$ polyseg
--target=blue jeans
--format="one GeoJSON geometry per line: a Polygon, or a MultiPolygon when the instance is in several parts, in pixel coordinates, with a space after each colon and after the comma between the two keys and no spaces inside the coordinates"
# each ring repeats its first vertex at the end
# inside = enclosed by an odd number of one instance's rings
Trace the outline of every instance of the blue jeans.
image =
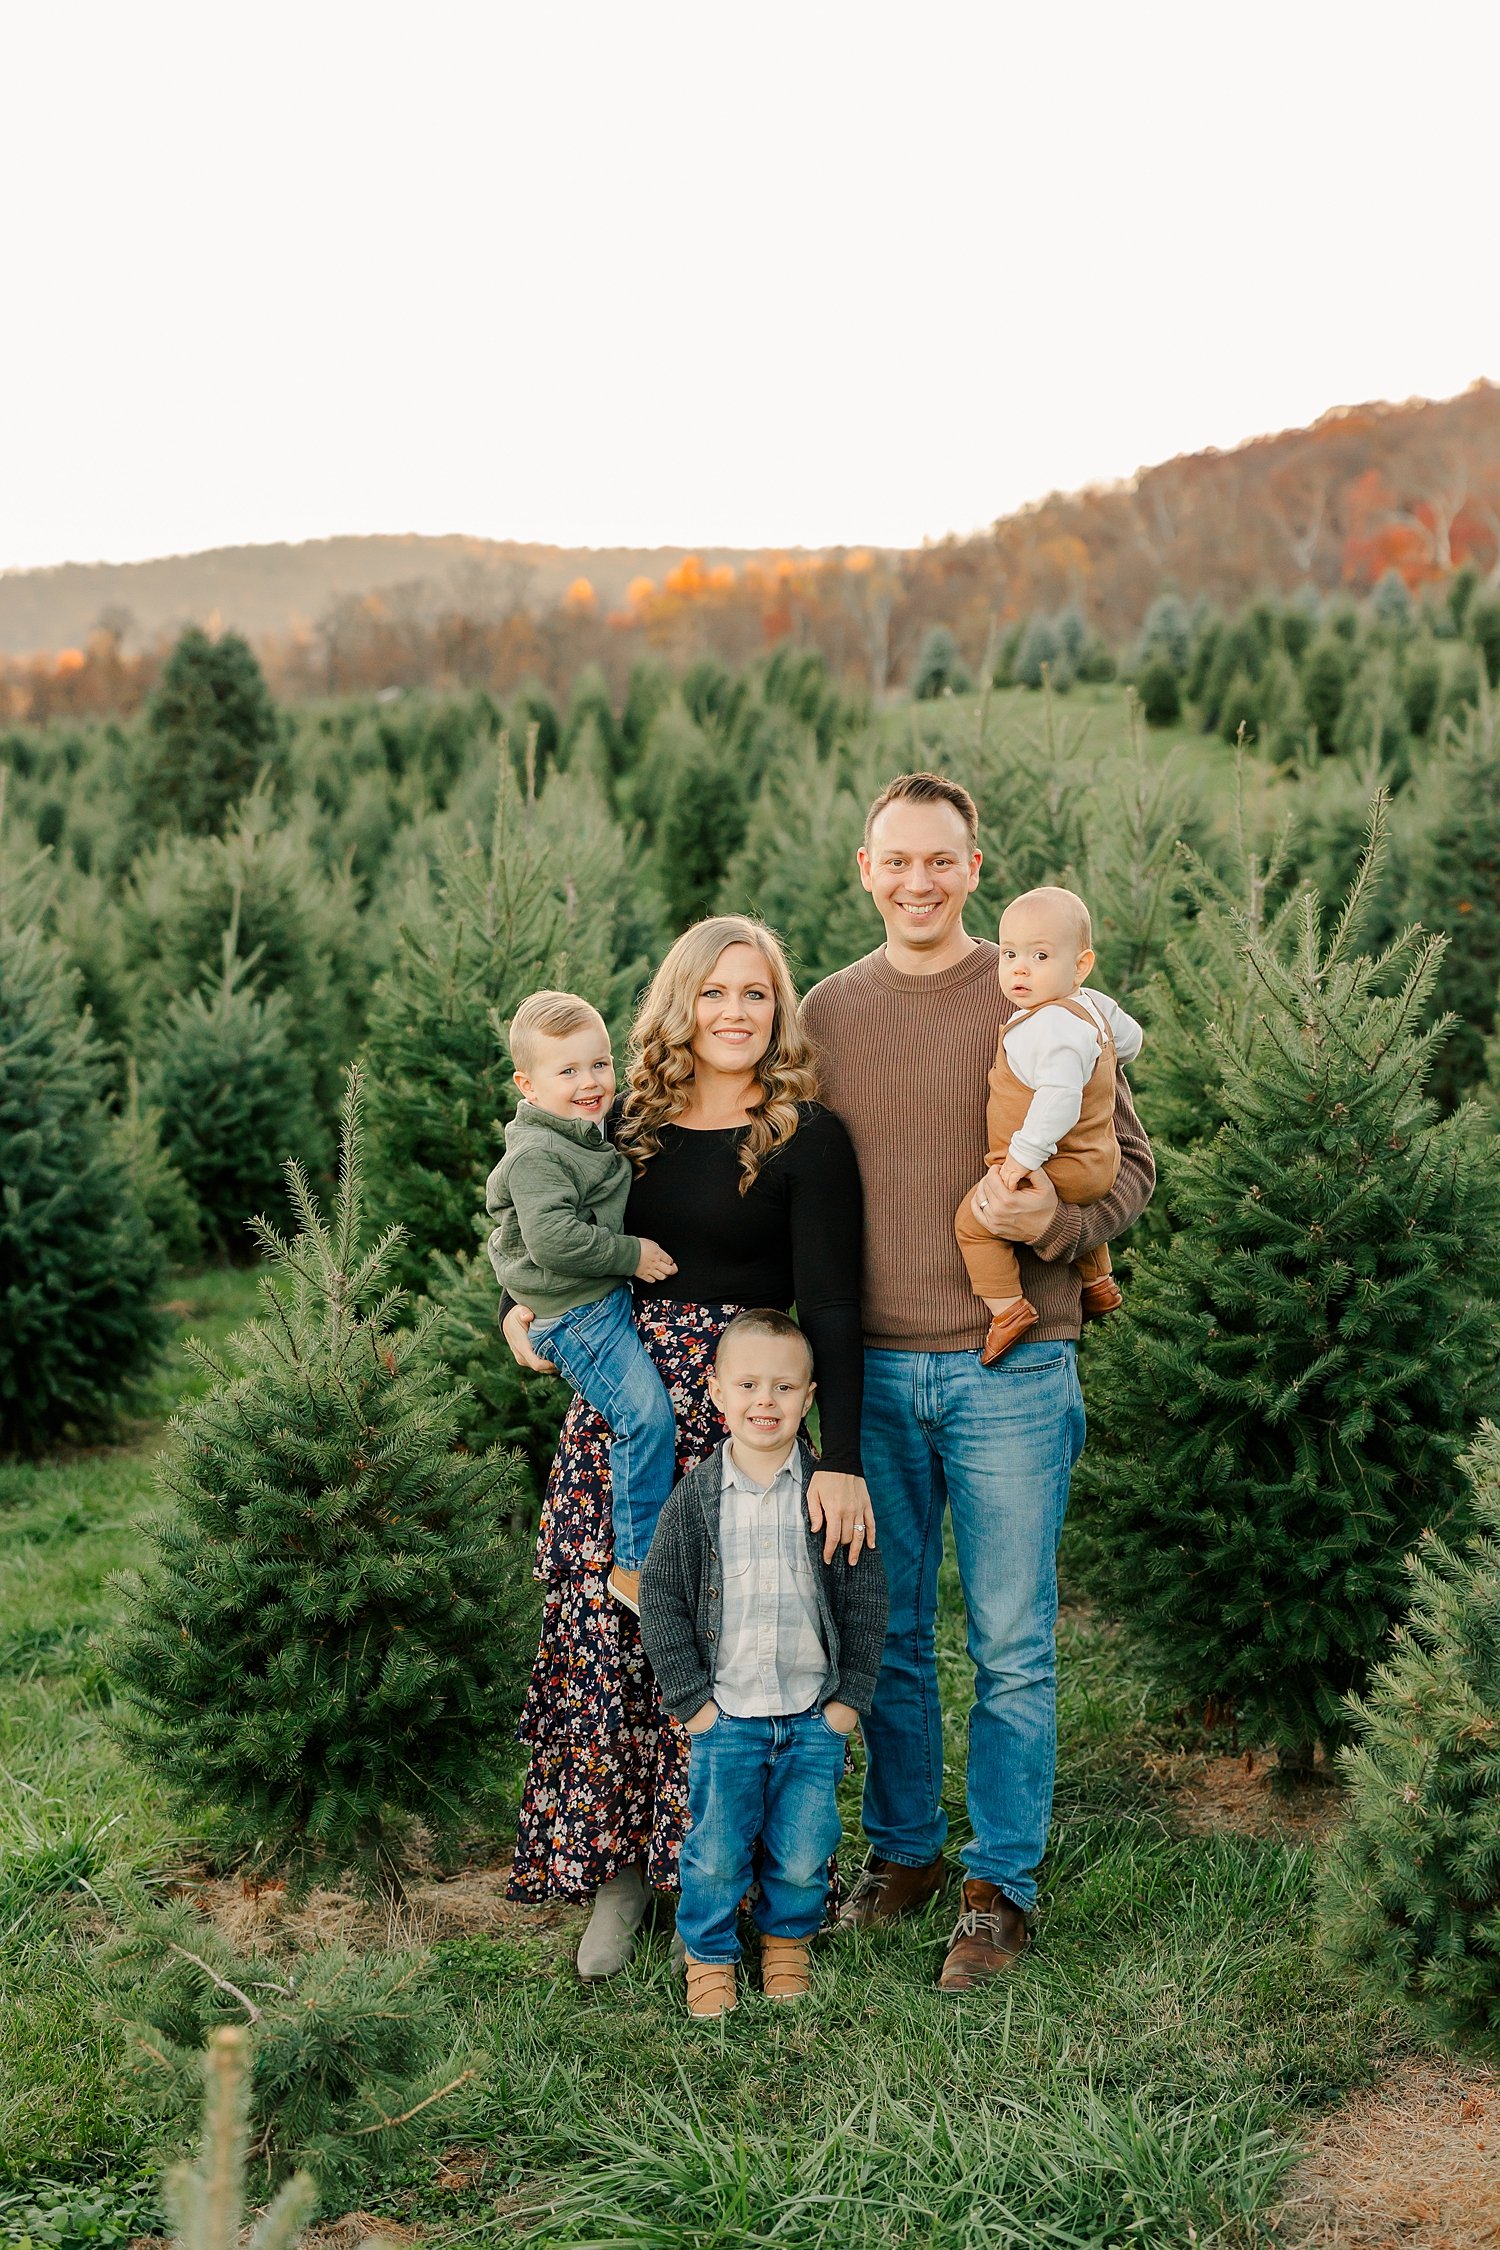
{"type": "Polygon", "coordinates": [[[530,1341],[543,1357],[553,1360],[576,1390],[610,1427],[611,1500],[615,1562],[624,1569],[640,1570],[661,1512],[675,1482],[675,1418],[670,1398],[633,1322],[633,1292],[623,1284],[594,1302],[533,1324],[530,1341]]]}
{"type": "Polygon", "coordinates": [[[867,1351],[861,1448],[890,1589],[889,1626],[872,1711],[863,1723],[868,1759],[862,1818],[873,1854],[910,1866],[926,1866],[942,1851],[948,1827],[942,1806],[943,1742],[935,1653],[935,1624],[945,1504],[950,1507],[977,1694],[968,1726],[967,1801],[973,1836],[960,1853],[968,1876],[993,1882],[1023,1911],[1032,1908],[1050,1821],[1056,1757],[1056,1557],[1073,1466],[1082,1450],[1085,1424],[1072,1342],[1022,1342],[989,1369],[971,1352],[918,1353],[867,1351]]]}
{"type": "Polygon", "coordinates": [[[721,1712],[705,1732],[691,1736],[689,1791],[691,1824],[681,1846],[677,1930],[690,1958],[725,1963],[741,1957],[735,1922],[739,1903],[757,1875],[761,1886],[753,1917],[764,1935],[807,1939],[819,1928],[825,1910],[829,1859],[842,1837],[835,1793],[844,1771],[847,1742],[816,1709],[788,1717],[740,1718],[721,1712]]]}

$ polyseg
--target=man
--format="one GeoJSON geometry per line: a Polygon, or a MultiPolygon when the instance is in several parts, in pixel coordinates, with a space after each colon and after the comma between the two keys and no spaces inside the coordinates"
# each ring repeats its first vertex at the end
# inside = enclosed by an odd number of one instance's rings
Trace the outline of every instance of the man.
{"type": "Polygon", "coordinates": [[[1122,1078],[1114,1117],[1123,1162],[1113,1191],[1087,1208],[1062,1205],[1044,1172],[1008,1191],[993,1170],[972,1193],[977,1218],[1019,1248],[1024,1293],[1039,1314],[1037,1325],[992,1368],[979,1362],[989,1315],[973,1293],[953,1230],[953,1214],[983,1160],[987,1081],[1001,1026],[1012,1012],[998,988],[998,948],[964,929],[964,911],[981,869],[975,803],[959,784],[925,772],[893,780],[870,808],[858,867],[885,925],[885,944],[817,985],[804,1002],[804,1022],[819,1051],[823,1099],[846,1124],[859,1159],[866,1200],[864,1303],[866,1358],[863,1455],[890,1587],[890,1623],[873,1707],[864,1724],[868,1761],[863,1813],[871,1854],[842,1918],[857,1927],[915,1912],[943,1883],[942,1736],[934,1644],[943,1506],[951,1510],[977,1692],[969,1723],[964,1904],[938,1983],[958,1992],[1011,1968],[1024,1949],[1050,1820],[1055,1762],[1056,1550],[1085,1423],[1075,1364],[1082,1288],[1073,1261],[1131,1224],[1150,1198],[1155,1176],[1149,1149],[1122,1078]]]}

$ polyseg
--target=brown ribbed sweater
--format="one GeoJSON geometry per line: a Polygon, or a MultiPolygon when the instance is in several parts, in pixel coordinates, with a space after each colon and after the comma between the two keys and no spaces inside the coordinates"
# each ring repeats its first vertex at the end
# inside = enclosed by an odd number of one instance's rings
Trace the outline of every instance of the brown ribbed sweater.
{"type": "MultiPolygon", "coordinates": [[[[1002,1026],[1014,1012],[998,988],[996,944],[979,941],[955,967],[930,975],[908,975],[890,968],[883,946],[816,985],[803,1002],[803,1022],[817,1049],[821,1100],[845,1123],[858,1157],[865,1199],[863,1316],[866,1344],[875,1349],[940,1352],[978,1348],[990,1316],[972,1292],[953,1230],[960,1198],[983,1176],[988,1078],[1002,1026]]],[[[1023,1288],[1041,1318],[1028,1339],[1077,1338],[1080,1328],[1080,1283],[1071,1260],[1121,1232],[1145,1209],[1156,1180],[1151,1154],[1122,1074],[1114,1113],[1122,1166],[1113,1190],[1087,1209],[1061,1204],[1049,1229],[1034,1247],[1018,1246],[1023,1288]]]]}

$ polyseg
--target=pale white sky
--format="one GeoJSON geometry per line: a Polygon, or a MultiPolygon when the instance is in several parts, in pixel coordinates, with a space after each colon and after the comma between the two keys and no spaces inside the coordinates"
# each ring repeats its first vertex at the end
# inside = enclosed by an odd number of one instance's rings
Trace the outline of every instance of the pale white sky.
{"type": "Polygon", "coordinates": [[[978,527],[1028,498],[1310,418],[1337,401],[1450,393],[1500,366],[1491,109],[1500,38],[1495,0],[1142,0],[1013,5],[1007,0],[526,0],[3,0],[4,127],[0,129],[0,567],[142,557],[234,542],[409,529],[592,544],[903,542],[978,527]]]}

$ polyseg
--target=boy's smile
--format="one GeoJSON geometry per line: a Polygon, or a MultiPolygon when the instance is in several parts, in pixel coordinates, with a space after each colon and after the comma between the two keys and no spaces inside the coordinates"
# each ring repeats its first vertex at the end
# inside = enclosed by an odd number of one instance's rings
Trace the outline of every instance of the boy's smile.
{"type": "Polygon", "coordinates": [[[766,1484],[790,1455],[813,1391],[807,1347],[800,1337],[751,1333],[734,1338],[721,1352],[709,1382],[710,1394],[729,1428],[732,1450],[739,1465],[766,1484]]]}
{"type": "Polygon", "coordinates": [[[616,1076],[607,1034],[601,1021],[555,1038],[540,1038],[533,1071],[515,1073],[515,1082],[526,1100],[546,1113],[561,1118],[574,1117],[601,1125],[616,1088],[616,1076]]]}

